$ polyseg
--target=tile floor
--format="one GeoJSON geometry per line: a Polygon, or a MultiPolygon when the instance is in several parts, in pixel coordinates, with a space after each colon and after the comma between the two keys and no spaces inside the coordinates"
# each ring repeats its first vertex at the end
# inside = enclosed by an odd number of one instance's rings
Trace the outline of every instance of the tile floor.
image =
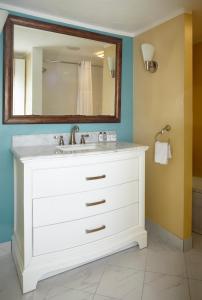
{"type": "Polygon", "coordinates": [[[140,250],[136,247],[132,248],[97,261],[39,282],[36,291],[22,295],[14,265],[10,254],[1,247],[0,252],[0,300],[100,300],[184,300],[202,300],[202,236],[194,234],[194,248],[190,251],[184,254],[171,247],[161,240],[157,234],[150,232],[148,249],[140,250]]]}

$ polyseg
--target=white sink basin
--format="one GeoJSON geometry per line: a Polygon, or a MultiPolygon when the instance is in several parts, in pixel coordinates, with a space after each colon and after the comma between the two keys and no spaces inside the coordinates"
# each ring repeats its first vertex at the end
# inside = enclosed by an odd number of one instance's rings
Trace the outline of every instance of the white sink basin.
{"type": "Polygon", "coordinates": [[[78,144],[76,145],[71,145],[57,146],[56,148],[64,152],[81,151],[90,150],[94,150],[99,148],[99,145],[97,144],[78,144]]]}

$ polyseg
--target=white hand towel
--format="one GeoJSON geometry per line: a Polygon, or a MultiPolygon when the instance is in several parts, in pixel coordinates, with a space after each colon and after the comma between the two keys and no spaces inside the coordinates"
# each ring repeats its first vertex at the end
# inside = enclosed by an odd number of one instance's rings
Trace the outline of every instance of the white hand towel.
{"type": "Polygon", "coordinates": [[[171,159],[172,157],[171,152],[171,148],[169,143],[165,142],[161,142],[157,141],[156,143],[155,141],[155,162],[164,165],[168,163],[168,159],[171,159]]]}
{"type": "Polygon", "coordinates": [[[171,146],[169,142],[168,144],[168,159],[171,159],[172,157],[171,146]]]}

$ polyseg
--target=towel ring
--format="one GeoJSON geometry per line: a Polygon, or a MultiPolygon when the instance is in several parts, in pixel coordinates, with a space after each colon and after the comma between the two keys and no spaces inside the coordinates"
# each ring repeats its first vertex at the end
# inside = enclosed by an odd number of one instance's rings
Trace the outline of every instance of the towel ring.
{"type": "Polygon", "coordinates": [[[169,124],[167,125],[158,132],[156,133],[155,137],[155,141],[158,141],[159,136],[163,135],[165,132],[169,132],[171,130],[171,126],[169,124]]]}

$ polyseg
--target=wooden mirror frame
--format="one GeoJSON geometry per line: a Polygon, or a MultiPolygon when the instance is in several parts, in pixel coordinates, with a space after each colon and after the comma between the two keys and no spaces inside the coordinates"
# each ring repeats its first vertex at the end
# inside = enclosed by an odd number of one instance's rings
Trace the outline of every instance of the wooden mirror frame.
{"type": "Polygon", "coordinates": [[[116,123],[120,122],[121,110],[121,78],[122,56],[122,39],[88,31],[73,28],[29,19],[16,16],[8,16],[4,29],[4,95],[3,118],[3,124],[34,124],[57,123],[116,123]],[[12,114],[13,100],[13,61],[14,53],[13,49],[14,39],[14,25],[19,25],[27,27],[49,31],[84,38],[110,43],[116,45],[116,61],[115,104],[115,113],[113,116],[109,115],[96,115],[92,116],[80,115],[44,115],[46,116],[38,115],[30,115],[16,116],[12,114]]]}

